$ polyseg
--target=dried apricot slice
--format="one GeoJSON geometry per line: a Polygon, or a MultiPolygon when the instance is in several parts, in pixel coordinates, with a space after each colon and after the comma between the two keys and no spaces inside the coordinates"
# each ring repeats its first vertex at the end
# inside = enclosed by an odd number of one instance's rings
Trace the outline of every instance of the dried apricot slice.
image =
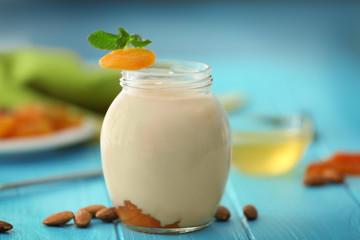
{"type": "Polygon", "coordinates": [[[134,70],[137,70],[149,67],[155,62],[156,57],[155,53],[150,50],[142,48],[127,48],[115,50],[107,54],[99,60],[99,65],[104,68],[107,69],[134,70]]]}
{"type": "Polygon", "coordinates": [[[360,165],[360,153],[351,153],[339,152],[334,154],[331,160],[333,161],[331,162],[335,162],[340,164],[343,163],[349,164],[360,165]]]}
{"type": "Polygon", "coordinates": [[[140,209],[134,204],[130,201],[126,200],[125,202],[124,200],[125,206],[120,206],[116,208],[115,209],[121,221],[127,224],[132,225],[143,227],[156,228],[178,228],[179,226],[179,222],[177,222],[163,226],[162,227],[160,221],[147,214],[142,213],[142,210],[140,209]]]}
{"type": "Polygon", "coordinates": [[[5,138],[10,136],[13,134],[14,130],[16,127],[16,120],[14,116],[9,114],[5,114],[7,115],[0,116],[0,139],[3,138],[5,138]]]}
{"type": "Polygon", "coordinates": [[[312,186],[318,185],[322,185],[329,181],[335,183],[344,183],[344,175],[349,174],[360,175],[360,153],[352,153],[341,152],[333,154],[331,158],[325,161],[319,162],[310,163],[306,169],[306,174],[304,180],[304,184],[312,186]]]}
{"type": "Polygon", "coordinates": [[[0,139],[7,138],[32,136],[49,134],[55,131],[80,125],[82,122],[82,115],[71,111],[66,107],[62,105],[49,105],[38,103],[39,104],[26,105],[0,114],[0,139]]]}

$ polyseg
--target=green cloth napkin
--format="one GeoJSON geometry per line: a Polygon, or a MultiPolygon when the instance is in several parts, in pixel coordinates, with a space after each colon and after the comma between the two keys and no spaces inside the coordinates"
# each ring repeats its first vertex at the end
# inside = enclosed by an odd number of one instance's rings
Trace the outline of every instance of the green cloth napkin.
{"type": "Polygon", "coordinates": [[[105,113],[112,101],[121,90],[121,86],[119,85],[120,71],[104,70],[100,68],[97,64],[91,65],[86,65],[81,58],[71,51],[63,49],[33,47],[31,48],[19,49],[14,51],[0,54],[0,107],[4,107],[11,108],[20,105],[33,102],[42,101],[66,102],[101,114],[105,113]]]}

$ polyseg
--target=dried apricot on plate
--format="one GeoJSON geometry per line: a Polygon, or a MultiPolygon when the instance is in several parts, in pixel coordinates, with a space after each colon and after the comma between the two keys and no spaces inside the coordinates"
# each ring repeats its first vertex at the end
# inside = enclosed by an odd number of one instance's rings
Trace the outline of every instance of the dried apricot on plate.
{"type": "Polygon", "coordinates": [[[36,103],[37,104],[26,105],[0,114],[0,139],[19,137],[25,137],[32,136],[49,134],[56,131],[80,125],[82,122],[82,114],[72,111],[66,106],[53,104],[49,105],[48,104],[36,103]]]}
{"type": "Polygon", "coordinates": [[[149,67],[155,62],[156,57],[155,53],[150,50],[142,48],[127,48],[115,50],[102,57],[99,61],[100,66],[106,69],[134,70],[137,70],[149,67]]]}
{"type": "Polygon", "coordinates": [[[14,116],[9,114],[3,114],[5,115],[0,115],[0,139],[8,137],[12,135],[14,130],[16,127],[16,120],[14,116]]]}

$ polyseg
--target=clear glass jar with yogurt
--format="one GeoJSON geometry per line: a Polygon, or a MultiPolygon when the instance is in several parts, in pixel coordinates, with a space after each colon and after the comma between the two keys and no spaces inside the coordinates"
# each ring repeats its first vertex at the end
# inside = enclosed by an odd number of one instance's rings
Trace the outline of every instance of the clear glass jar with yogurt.
{"type": "Polygon", "coordinates": [[[123,89],[111,105],[104,119],[101,136],[101,149],[103,172],[110,197],[122,223],[134,230],[153,233],[183,233],[197,230],[207,226],[211,223],[223,193],[228,175],[230,165],[231,149],[231,136],[226,112],[210,90],[212,83],[211,69],[207,64],[187,61],[159,61],[149,68],[136,71],[123,71],[120,81],[123,89]]]}

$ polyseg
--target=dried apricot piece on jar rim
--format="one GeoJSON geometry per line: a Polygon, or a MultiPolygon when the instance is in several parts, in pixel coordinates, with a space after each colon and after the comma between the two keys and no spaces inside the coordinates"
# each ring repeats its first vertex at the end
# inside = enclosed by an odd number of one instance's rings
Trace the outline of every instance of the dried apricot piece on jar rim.
{"type": "Polygon", "coordinates": [[[156,56],[154,52],[143,48],[152,42],[149,39],[143,40],[139,34],[130,34],[123,28],[119,27],[117,34],[108,33],[101,30],[96,31],[88,36],[88,40],[91,45],[99,49],[108,50],[114,50],[100,59],[99,63],[101,67],[108,69],[131,70],[137,70],[141,69],[146,68],[152,65],[155,61],[156,56]],[[133,47],[129,47],[131,43],[133,47]]]}
{"type": "Polygon", "coordinates": [[[115,50],[107,54],[99,60],[99,65],[104,68],[107,69],[133,70],[137,70],[149,67],[155,62],[156,56],[154,52],[150,50],[142,48],[126,48],[124,49],[115,50]]]}

